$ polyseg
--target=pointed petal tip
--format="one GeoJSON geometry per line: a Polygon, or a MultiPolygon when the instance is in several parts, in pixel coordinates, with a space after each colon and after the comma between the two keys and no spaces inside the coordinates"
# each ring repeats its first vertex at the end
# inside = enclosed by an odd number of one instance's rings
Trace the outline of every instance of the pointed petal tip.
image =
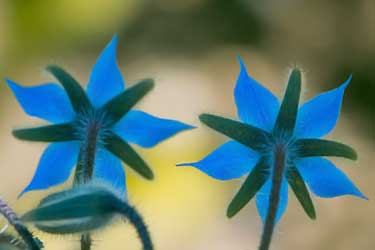
{"type": "Polygon", "coordinates": [[[117,34],[115,34],[105,48],[104,51],[108,49],[108,50],[112,50],[113,52],[113,56],[116,56],[117,48],[118,41],[118,37],[117,34]]]}
{"type": "Polygon", "coordinates": [[[369,198],[367,197],[358,190],[358,193],[357,194],[353,194],[353,195],[358,197],[364,200],[369,201],[369,198]]]}
{"type": "Polygon", "coordinates": [[[111,39],[107,44],[103,51],[108,50],[106,49],[111,50],[115,53],[113,55],[117,54],[116,53],[118,41],[118,35],[115,33],[111,39]]]}
{"type": "Polygon", "coordinates": [[[247,70],[245,64],[240,56],[238,54],[237,59],[240,65],[240,73],[243,73],[247,75],[247,70]]]}
{"type": "Polygon", "coordinates": [[[17,84],[11,80],[7,78],[4,78],[5,83],[12,89],[13,86],[18,86],[18,84],[17,84]]]}
{"type": "Polygon", "coordinates": [[[345,89],[349,84],[351,82],[352,78],[352,74],[350,74],[347,79],[340,87],[341,88],[345,89]]]}
{"type": "Polygon", "coordinates": [[[29,191],[27,186],[23,191],[22,190],[18,196],[17,195],[17,199],[18,199],[22,198],[25,193],[29,191]]]}
{"type": "Polygon", "coordinates": [[[9,79],[5,78],[4,80],[7,85],[11,90],[16,97],[17,97],[17,90],[20,90],[18,91],[25,89],[26,87],[19,84],[9,79]]]}
{"type": "Polygon", "coordinates": [[[118,35],[119,34],[115,33],[112,38],[110,42],[112,44],[117,45],[118,41],[118,35]]]}
{"type": "Polygon", "coordinates": [[[175,167],[181,167],[194,166],[195,163],[180,163],[175,165],[177,166],[175,167]]]}

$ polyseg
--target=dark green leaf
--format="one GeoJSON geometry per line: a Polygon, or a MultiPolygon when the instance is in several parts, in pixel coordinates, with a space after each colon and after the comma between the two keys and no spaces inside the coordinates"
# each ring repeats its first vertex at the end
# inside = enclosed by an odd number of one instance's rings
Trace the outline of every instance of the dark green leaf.
{"type": "Polygon", "coordinates": [[[357,154],[354,149],[347,145],[337,142],[328,140],[320,139],[300,139],[295,142],[298,147],[298,156],[301,157],[325,156],[331,156],[344,157],[353,160],[357,160],[357,154]]]}
{"type": "Polygon", "coordinates": [[[246,179],[242,186],[233,199],[228,207],[227,212],[227,216],[230,218],[236,214],[251,200],[264,184],[269,177],[267,167],[267,160],[261,159],[253,169],[246,179]]]}
{"type": "Polygon", "coordinates": [[[23,140],[31,141],[52,142],[66,141],[75,140],[76,136],[72,124],[67,123],[67,124],[50,125],[39,127],[34,128],[18,129],[12,131],[13,135],[17,138],[23,140]]]}
{"type": "Polygon", "coordinates": [[[66,91],[68,95],[72,105],[75,111],[78,113],[91,108],[92,106],[84,90],[80,84],[68,73],[64,70],[58,66],[54,65],[51,65],[47,67],[47,71],[49,71],[62,85],[66,91]]]}
{"type": "Polygon", "coordinates": [[[110,116],[112,120],[111,119],[112,125],[118,121],[138,102],[152,89],[154,85],[154,81],[151,79],[144,79],[135,85],[116,96],[108,102],[101,109],[110,116]]]}
{"type": "Polygon", "coordinates": [[[149,167],[144,161],[130,145],[117,135],[113,134],[106,137],[105,140],[105,146],[108,150],[121,159],[125,163],[134,170],[142,176],[150,180],[154,178],[153,172],[149,167]]]}
{"type": "Polygon", "coordinates": [[[316,214],[313,203],[309,194],[309,192],[298,170],[294,165],[293,167],[289,168],[287,172],[287,178],[288,182],[300,203],[307,214],[311,219],[316,219],[316,214]]]}
{"type": "Polygon", "coordinates": [[[285,93],[284,98],[280,107],[279,113],[276,120],[274,131],[274,133],[282,132],[283,133],[287,133],[287,136],[292,136],[294,130],[296,119],[297,114],[300,95],[301,87],[301,73],[299,69],[294,69],[291,74],[289,78],[288,85],[285,93]]]}
{"type": "Polygon", "coordinates": [[[222,117],[209,114],[203,114],[199,116],[200,121],[205,124],[211,128],[237,141],[242,144],[249,147],[254,150],[260,151],[264,150],[268,143],[269,134],[265,131],[247,124],[236,121],[222,117]]]}

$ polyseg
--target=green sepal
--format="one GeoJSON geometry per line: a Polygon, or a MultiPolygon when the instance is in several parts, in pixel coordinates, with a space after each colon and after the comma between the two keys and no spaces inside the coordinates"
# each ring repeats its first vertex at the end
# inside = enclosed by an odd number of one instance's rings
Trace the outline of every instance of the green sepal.
{"type": "Polygon", "coordinates": [[[50,65],[45,69],[49,72],[61,83],[67,93],[72,105],[74,110],[78,113],[84,111],[84,110],[88,110],[93,107],[92,106],[90,101],[83,88],[82,87],[70,74],[60,67],[55,65],[50,65]]]}
{"type": "Polygon", "coordinates": [[[153,172],[147,164],[129,144],[120,137],[114,134],[106,136],[105,141],[105,148],[118,157],[126,164],[142,176],[147,179],[152,180],[154,176],[153,172]]]}
{"type": "Polygon", "coordinates": [[[265,131],[256,127],[243,123],[233,120],[229,119],[219,116],[208,114],[201,114],[199,117],[200,121],[208,126],[213,129],[223,134],[256,151],[260,151],[264,150],[268,143],[270,135],[265,131]]]}
{"type": "Polygon", "coordinates": [[[321,139],[300,139],[296,141],[296,145],[298,148],[298,156],[301,157],[327,156],[332,156],[348,158],[348,159],[355,160],[357,159],[357,154],[355,150],[348,145],[333,141],[321,139]]]}
{"type": "Polygon", "coordinates": [[[118,212],[118,208],[123,202],[121,198],[112,190],[103,185],[98,185],[94,184],[79,185],[71,189],[52,194],[42,200],[38,207],[26,213],[22,218],[23,221],[34,223],[36,227],[43,231],[58,234],[68,234],[89,231],[101,227],[110,222],[113,216],[118,212]]]}
{"type": "Polygon", "coordinates": [[[114,124],[118,121],[138,102],[154,87],[154,81],[151,79],[145,79],[140,81],[133,86],[116,96],[106,103],[101,109],[105,113],[109,115],[111,119],[111,123],[114,124]]]}
{"type": "Polygon", "coordinates": [[[73,188],[59,193],[56,195],[52,193],[53,197],[49,198],[43,202],[36,208],[26,213],[21,219],[27,222],[55,221],[59,220],[81,218],[90,216],[94,217],[113,212],[114,208],[113,203],[117,201],[117,198],[109,192],[104,189],[93,186],[83,187],[77,186],[77,188],[73,188]]]}
{"type": "Polygon", "coordinates": [[[285,136],[292,136],[295,126],[298,108],[301,88],[301,73],[299,69],[293,69],[293,70],[289,78],[287,88],[282,102],[280,108],[276,121],[274,129],[274,133],[281,131],[287,135],[285,136]]]}
{"type": "Polygon", "coordinates": [[[316,214],[313,202],[312,201],[309,192],[303,179],[298,170],[295,166],[291,167],[287,170],[287,180],[298,200],[302,206],[307,215],[312,219],[316,219],[316,214]]]}
{"type": "Polygon", "coordinates": [[[17,129],[13,130],[12,133],[15,137],[22,140],[32,141],[49,142],[53,142],[70,141],[76,139],[75,131],[71,123],[66,123],[64,124],[49,125],[35,128],[17,129]]]}
{"type": "Polygon", "coordinates": [[[248,176],[243,184],[240,189],[234,197],[231,202],[227,209],[227,217],[231,218],[239,212],[255,195],[262,187],[269,177],[267,161],[264,159],[260,159],[259,161],[248,176]]]}

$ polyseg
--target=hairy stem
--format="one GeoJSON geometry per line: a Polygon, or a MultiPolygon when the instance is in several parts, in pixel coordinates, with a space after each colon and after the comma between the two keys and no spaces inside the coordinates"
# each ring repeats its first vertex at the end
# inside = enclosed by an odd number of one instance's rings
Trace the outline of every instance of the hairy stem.
{"type": "Polygon", "coordinates": [[[280,193],[282,182],[282,178],[285,166],[285,151],[284,147],[280,145],[275,147],[274,156],[274,166],[272,178],[272,184],[271,191],[269,199],[269,205],[263,231],[261,240],[260,245],[258,249],[261,250],[268,250],[271,242],[275,224],[280,198],[280,193]]]}
{"type": "Polygon", "coordinates": [[[31,233],[14,212],[1,198],[0,200],[0,214],[2,214],[15,229],[21,237],[27,246],[29,250],[40,250],[41,248],[42,243],[40,241],[33,237],[32,233],[31,233]]]}
{"type": "Polygon", "coordinates": [[[143,250],[154,250],[150,234],[146,225],[142,217],[134,207],[125,202],[122,202],[119,206],[119,210],[121,214],[133,224],[141,241],[143,246],[143,250]]]}
{"type": "Polygon", "coordinates": [[[89,182],[91,180],[94,173],[94,169],[95,155],[97,146],[97,142],[99,130],[99,125],[90,126],[87,133],[85,142],[83,143],[81,147],[77,166],[75,171],[74,180],[74,184],[80,184],[89,182]]]}
{"type": "Polygon", "coordinates": [[[86,233],[86,234],[81,235],[81,241],[80,239],[81,245],[81,250],[89,250],[91,249],[92,241],[90,234],[86,233]]]}
{"type": "MultiPolygon", "coordinates": [[[[89,126],[87,133],[85,142],[82,144],[79,155],[78,163],[75,171],[74,178],[74,184],[72,185],[77,185],[89,182],[92,178],[94,173],[94,166],[96,149],[99,130],[99,125],[95,125],[89,126]]],[[[81,250],[91,250],[92,241],[91,237],[89,233],[81,234],[81,250]]]]}

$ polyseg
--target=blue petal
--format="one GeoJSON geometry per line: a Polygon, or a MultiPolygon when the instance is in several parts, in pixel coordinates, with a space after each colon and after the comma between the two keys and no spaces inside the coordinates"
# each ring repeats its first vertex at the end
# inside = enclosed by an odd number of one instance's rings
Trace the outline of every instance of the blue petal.
{"type": "Polygon", "coordinates": [[[52,123],[57,123],[71,121],[75,115],[68,97],[66,93],[59,85],[51,83],[36,86],[28,87],[21,86],[10,80],[6,80],[6,82],[11,89],[13,93],[25,112],[26,113],[31,116],[34,116],[46,120],[52,123]]]}
{"type": "MultiPolygon", "coordinates": [[[[271,191],[271,179],[269,179],[260,190],[257,194],[256,197],[256,203],[258,211],[259,214],[263,223],[265,223],[266,218],[268,210],[270,193],[271,191]]],[[[275,225],[276,224],[278,223],[286,209],[288,201],[288,187],[287,182],[284,177],[282,183],[282,184],[280,192],[280,197],[279,204],[277,212],[276,221],[275,225]]]]}
{"type": "Polygon", "coordinates": [[[244,122],[263,129],[267,131],[271,131],[274,125],[278,111],[279,107],[279,102],[277,98],[267,89],[261,85],[249,76],[242,60],[238,58],[240,65],[241,69],[238,78],[234,93],[235,97],[235,101],[237,106],[239,118],[244,122]]]}
{"type": "Polygon", "coordinates": [[[208,175],[216,179],[223,180],[227,180],[231,179],[238,178],[250,172],[257,162],[259,158],[259,154],[256,152],[246,147],[241,144],[234,141],[230,141],[223,144],[202,160],[198,162],[193,163],[189,163],[179,164],[176,166],[193,166],[202,171],[208,175]]]}
{"type": "Polygon", "coordinates": [[[125,172],[123,168],[120,160],[115,156],[106,150],[101,148],[99,148],[96,153],[94,174],[95,178],[97,178],[111,185],[123,194],[126,192],[126,181],[125,172]]]}
{"type": "Polygon", "coordinates": [[[338,119],[341,107],[343,97],[345,89],[350,82],[353,76],[349,76],[349,78],[339,87],[330,91],[323,93],[319,95],[307,102],[299,109],[297,117],[295,133],[296,137],[313,138],[318,138],[323,136],[329,133],[335,126],[338,119]]]}
{"type": "Polygon", "coordinates": [[[328,198],[345,195],[352,195],[357,196],[361,198],[367,199],[357,188],[344,173],[333,165],[329,160],[319,157],[312,157],[308,158],[300,159],[297,164],[297,167],[301,174],[304,180],[314,194],[321,197],[328,198]]]}
{"type": "Polygon", "coordinates": [[[40,160],[37,168],[33,178],[29,185],[23,190],[20,196],[29,191],[33,190],[37,190],[46,189],[52,186],[62,183],[67,180],[70,175],[71,171],[73,167],[76,163],[78,158],[80,143],[76,142],[57,142],[49,145],[44,152],[40,160]]]}
{"type": "Polygon", "coordinates": [[[94,106],[99,107],[124,90],[125,84],[120,71],[116,62],[116,58],[117,36],[114,36],[110,43],[106,47],[101,54],[92,69],[89,82],[87,88],[87,94],[92,102],[94,106]]]}
{"type": "Polygon", "coordinates": [[[115,132],[128,142],[136,144],[142,147],[152,147],[164,140],[172,136],[181,131],[194,128],[194,127],[175,120],[164,119],[156,117],[141,111],[132,110],[115,125],[114,130],[115,132]]]}

